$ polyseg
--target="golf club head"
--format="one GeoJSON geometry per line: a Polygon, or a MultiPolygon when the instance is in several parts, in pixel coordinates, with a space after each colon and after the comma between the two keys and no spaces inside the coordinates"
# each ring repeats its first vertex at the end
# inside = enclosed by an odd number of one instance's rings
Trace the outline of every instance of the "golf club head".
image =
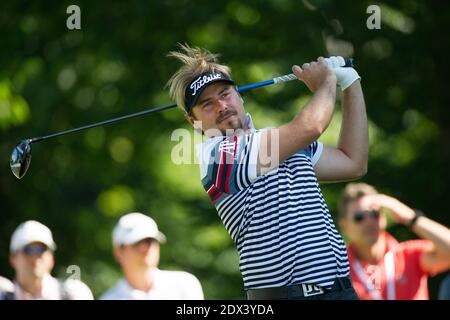
{"type": "Polygon", "coordinates": [[[32,139],[22,140],[22,141],[16,145],[12,152],[10,160],[10,166],[13,174],[20,180],[26,173],[29,167],[31,160],[31,145],[32,139]]]}

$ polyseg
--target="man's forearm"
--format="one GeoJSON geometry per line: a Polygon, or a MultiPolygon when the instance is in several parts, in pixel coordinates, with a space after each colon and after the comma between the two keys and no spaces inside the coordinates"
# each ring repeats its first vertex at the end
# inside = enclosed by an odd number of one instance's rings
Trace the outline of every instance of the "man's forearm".
{"type": "MultiPolygon", "coordinates": [[[[281,162],[300,150],[305,148],[320,136],[330,123],[334,109],[336,89],[336,80],[334,76],[326,80],[317,90],[311,99],[307,104],[292,121],[279,127],[278,130],[278,143],[277,143],[279,155],[277,159],[281,162]]],[[[271,131],[267,131],[262,136],[262,146],[260,149],[260,154],[273,154],[266,150],[271,150],[272,138],[271,131]]],[[[270,169],[274,166],[269,166],[268,169],[270,169]]]]}
{"type": "Polygon", "coordinates": [[[304,128],[313,126],[320,136],[328,126],[332,118],[335,104],[336,90],[336,85],[335,78],[333,77],[323,83],[321,87],[316,91],[311,99],[307,104],[292,121],[300,131],[304,128]]]}
{"type": "Polygon", "coordinates": [[[414,225],[412,229],[420,238],[425,239],[432,241],[436,249],[442,253],[446,254],[450,261],[450,230],[444,226],[426,217],[420,217],[414,225]]]}
{"type": "Polygon", "coordinates": [[[355,166],[364,172],[367,171],[368,151],[368,129],[365,103],[360,81],[355,81],[352,85],[343,92],[342,107],[342,113],[343,117],[338,145],[338,148],[343,152],[351,159],[355,166]]]}

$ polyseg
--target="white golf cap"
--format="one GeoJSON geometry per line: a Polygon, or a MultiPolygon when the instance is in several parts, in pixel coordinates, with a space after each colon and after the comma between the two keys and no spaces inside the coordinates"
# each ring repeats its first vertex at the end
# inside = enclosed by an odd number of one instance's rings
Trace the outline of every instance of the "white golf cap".
{"type": "Polygon", "coordinates": [[[54,251],[56,249],[56,245],[53,239],[52,234],[49,228],[41,223],[33,220],[29,220],[19,225],[13,233],[11,238],[10,247],[10,252],[14,252],[20,250],[30,243],[36,242],[40,242],[44,244],[54,251]]]}
{"type": "Polygon", "coordinates": [[[166,241],[165,235],[159,231],[156,222],[151,218],[141,213],[134,212],[125,215],[121,217],[115,227],[114,227],[112,239],[113,241],[113,246],[128,245],[133,244],[141,240],[148,238],[152,238],[157,240],[158,242],[163,243],[166,241]]]}

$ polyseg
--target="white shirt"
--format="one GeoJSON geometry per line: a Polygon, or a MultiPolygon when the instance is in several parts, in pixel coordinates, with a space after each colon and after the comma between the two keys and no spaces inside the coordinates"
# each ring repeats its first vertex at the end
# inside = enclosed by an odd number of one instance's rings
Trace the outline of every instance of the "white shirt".
{"type": "Polygon", "coordinates": [[[193,275],[189,273],[181,271],[166,271],[155,269],[153,274],[154,278],[153,288],[146,292],[133,288],[124,278],[120,279],[114,287],[110,289],[100,297],[100,300],[119,300],[123,299],[130,300],[203,300],[204,298],[201,285],[198,279],[193,275]]]}
{"type": "Polygon", "coordinates": [[[61,291],[64,290],[65,292],[65,299],[72,300],[93,300],[93,295],[91,291],[88,286],[79,280],[71,279],[66,280],[62,284],[55,278],[48,274],[43,278],[42,283],[42,289],[41,293],[38,297],[34,297],[29,293],[23,290],[19,284],[15,280],[14,285],[14,300],[59,300],[63,299],[64,295],[61,291]]]}
{"type": "Polygon", "coordinates": [[[0,300],[5,299],[4,296],[6,293],[13,292],[14,290],[14,284],[8,279],[0,276],[0,300]]]}

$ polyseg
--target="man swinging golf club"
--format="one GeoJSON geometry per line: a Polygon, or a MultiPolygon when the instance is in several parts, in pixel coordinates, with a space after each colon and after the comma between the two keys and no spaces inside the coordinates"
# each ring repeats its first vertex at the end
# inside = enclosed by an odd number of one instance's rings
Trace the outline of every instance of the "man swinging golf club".
{"type": "Polygon", "coordinates": [[[349,275],[349,265],[344,242],[335,227],[317,181],[339,181],[356,179],[364,175],[367,169],[368,145],[367,121],[364,100],[358,73],[352,68],[343,68],[345,63],[343,57],[319,58],[315,61],[292,67],[294,73],[313,93],[312,98],[291,121],[276,128],[254,129],[250,115],[245,112],[242,98],[236,89],[229,67],[218,63],[217,56],[203,49],[181,45],[181,52],[172,52],[168,55],[179,59],[184,65],[169,79],[170,93],[184,112],[187,120],[206,135],[208,140],[198,146],[201,181],[227,230],[236,244],[240,259],[240,269],[248,299],[357,299],[349,275]],[[343,90],[342,106],[343,120],[337,148],[328,146],[317,141],[330,123],[335,105],[336,84],[343,90]]]}

